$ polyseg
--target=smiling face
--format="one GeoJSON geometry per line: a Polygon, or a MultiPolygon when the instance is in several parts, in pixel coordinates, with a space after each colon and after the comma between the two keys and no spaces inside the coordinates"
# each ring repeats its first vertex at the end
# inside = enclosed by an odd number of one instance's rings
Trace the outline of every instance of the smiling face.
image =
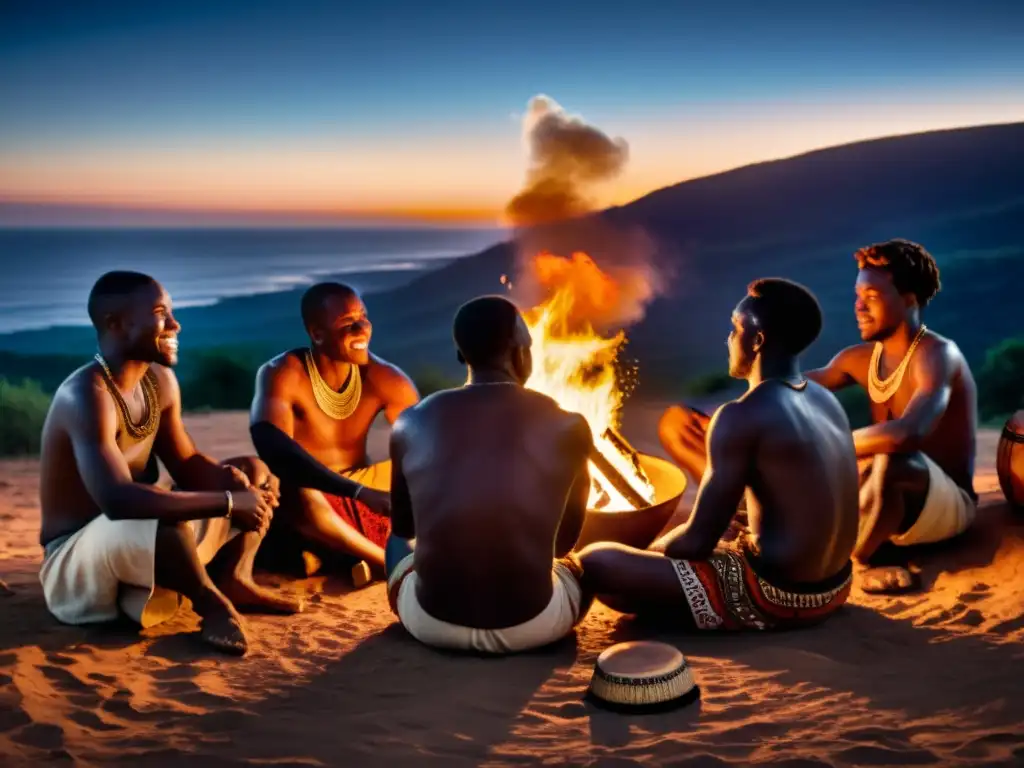
{"type": "Polygon", "coordinates": [[[901,295],[894,285],[891,274],[881,269],[865,268],[859,271],[855,286],[855,315],[862,340],[870,342],[883,340],[891,335],[906,321],[909,302],[908,298],[901,295]]]}
{"type": "Polygon", "coordinates": [[[372,333],[372,326],[367,316],[366,307],[358,295],[345,295],[336,294],[327,297],[324,301],[319,320],[310,330],[311,339],[318,350],[335,360],[363,366],[369,363],[369,344],[372,333]]]}
{"type": "Polygon", "coordinates": [[[178,360],[178,334],[181,327],[173,316],[171,298],[159,283],[154,282],[132,292],[119,310],[108,316],[108,330],[117,337],[128,359],[174,366],[178,360]]]}

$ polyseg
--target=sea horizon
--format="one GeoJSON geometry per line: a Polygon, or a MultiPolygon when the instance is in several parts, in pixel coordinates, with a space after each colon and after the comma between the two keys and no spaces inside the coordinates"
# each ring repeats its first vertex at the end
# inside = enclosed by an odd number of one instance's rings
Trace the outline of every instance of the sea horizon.
{"type": "Polygon", "coordinates": [[[284,292],[325,279],[341,279],[366,294],[401,286],[426,271],[474,254],[506,238],[507,231],[496,227],[446,227],[417,225],[376,227],[362,225],[256,226],[202,224],[194,226],[60,226],[0,227],[0,253],[5,263],[5,275],[0,287],[0,334],[90,324],[85,307],[90,287],[101,274],[112,269],[127,269],[149,273],[167,288],[176,308],[207,306],[228,298],[284,292]]]}

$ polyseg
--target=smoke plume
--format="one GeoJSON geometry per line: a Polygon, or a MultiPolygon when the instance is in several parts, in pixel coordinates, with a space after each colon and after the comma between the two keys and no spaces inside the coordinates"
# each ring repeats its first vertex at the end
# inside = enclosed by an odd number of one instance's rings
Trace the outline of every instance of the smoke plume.
{"type": "Polygon", "coordinates": [[[567,114],[559,104],[545,95],[539,95],[530,100],[523,122],[524,137],[529,149],[529,163],[525,187],[506,206],[506,217],[514,226],[529,226],[575,217],[591,211],[595,204],[585,195],[589,186],[614,179],[623,169],[628,159],[628,146],[624,139],[611,137],[578,117],[567,114]]]}
{"type": "Polygon", "coordinates": [[[506,216],[516,227],[517,264],[515,278],[508,286],[521,307],[536,307],[566,287],[573,296],[569,325],[589,324],[600,330],[614,331],[642,320],[649,302],[666,289],[670,272],[657,263],[658,246],[640,227],[615,226],[604,217],[584,216],[597,208],[590,194],[598,184],[613,180],[624,170],[630,154],[625,139],[610,137],[598,128],[566,113],[558,103],[543,94],[531,99],[522,125],[530,153],[525,186],[506,206],[506,216]]]}

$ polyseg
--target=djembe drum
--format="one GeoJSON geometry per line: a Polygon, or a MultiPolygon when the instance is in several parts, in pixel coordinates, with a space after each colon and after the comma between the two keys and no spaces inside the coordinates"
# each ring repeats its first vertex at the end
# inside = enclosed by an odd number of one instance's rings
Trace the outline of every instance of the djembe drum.
{"type": "Polygon", "coordinates": [[[1019,410],[1005,424],[999,441],[997,453],[997,473],[1003,493],[1012,508],[1018,511],[1024,511],[1024,410],[1019,410]]]}
{"type": "Polygon", "coordinates": [[[671,645],[653,641],[631,641],[615,645],[602,652],[596,661],[592,679],[585,698],[602,708],[614,711],[638,713],[670,710],[690,704],[699,698],[700,690],[682,653],[671,645]]]}

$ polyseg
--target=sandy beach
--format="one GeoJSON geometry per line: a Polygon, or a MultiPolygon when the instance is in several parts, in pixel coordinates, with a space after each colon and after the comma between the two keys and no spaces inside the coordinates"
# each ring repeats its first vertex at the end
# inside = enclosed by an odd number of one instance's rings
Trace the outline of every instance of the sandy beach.
{"type": "MultiPolygon", "coordinates": [[[[850,604],[824,626],[791,634],[699,637],[661,632],[655,637],[678,646],[690,661],[703,691],[702,702],[678,713],[628,717],[596,711],[582,701],[596,655],[615,641],[653,636],[604,606],[596,605],[571,641],[539,653],[495,660],[448,656],[426,649],[407,637],[389,612],[382,583],[355,592],[340,578],[319,576],[282,585],[310,596],[309,610],[295,618],[249,618],[252,651],[241,661],[209,654],[192,636],[198,619],[186,608],[170,622],[141,634],[129,626],[89,628],[62,626],[46,612],[38,583],[38,461],[0,462],[0,580],[0,756],[5,767],[71,760],[80,765],[212,766],[651,765],[703,766],[1024,765],[1024,517],[1012,518],[998,489],[994,466],[997,432],[980,434],[977,487],[983,498],[977,525],[961,540],[920,555],[925,593],[897,598],[868,597],[855,588],[850,604]]],[[[244,412],[187,416],[188,427],[201,448],[220,458],[251,452],[244,412]]],[[[637,405],[629,413],[624,431],[639,449],[661,455],[653,429],[660,407],[637,405]]],[[[375,458],[383,453],[387,434],[376,429],[370,447],[375,458]]]]}

